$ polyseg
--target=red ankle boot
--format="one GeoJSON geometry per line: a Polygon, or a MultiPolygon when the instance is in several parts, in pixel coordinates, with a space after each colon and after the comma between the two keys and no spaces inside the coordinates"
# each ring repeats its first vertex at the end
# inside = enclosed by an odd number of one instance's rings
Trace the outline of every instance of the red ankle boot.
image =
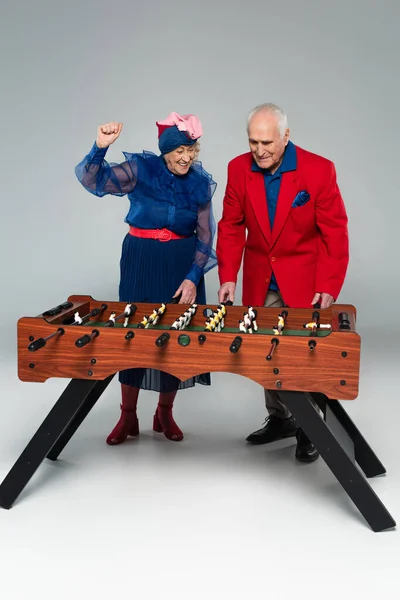
{"type": "Polygon", "coordinates": [[[139,424],[136,412],[136,409],[125,409],[121,404],[121,414],[120,418],[118,422],[110,434],[107,438],[106,443],[110,445],[116,445],[120,444],[124,442],[128,436],[137,436],[139,433],[139,424]]]}
{"type": "Polygon", "coordinates": [[[166,406],[158,405],[154,416],[153,423],[153,430],[157,432],[162,432],[167,439],[174,441],[181,441],[184,437],[183,433],[177,425],[173,418],[172,411],[172,407],[166,406]]]}

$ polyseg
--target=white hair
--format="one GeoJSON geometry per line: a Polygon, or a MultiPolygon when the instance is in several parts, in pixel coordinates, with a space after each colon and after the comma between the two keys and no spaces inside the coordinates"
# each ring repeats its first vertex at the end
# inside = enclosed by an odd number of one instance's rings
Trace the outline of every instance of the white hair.
{"type": "Polygon", "coordinates": [[[288,121],[286,113],[282,109],[276,105],[272,103],[265,103],[255,107],[249,114],[247,121],[247,133],[249,133],[249,125],[252,118],[256,113],[261,112],[267,112],[274,115],[278,118],[278,128],[282,139],[288,127],[288,121]]]}

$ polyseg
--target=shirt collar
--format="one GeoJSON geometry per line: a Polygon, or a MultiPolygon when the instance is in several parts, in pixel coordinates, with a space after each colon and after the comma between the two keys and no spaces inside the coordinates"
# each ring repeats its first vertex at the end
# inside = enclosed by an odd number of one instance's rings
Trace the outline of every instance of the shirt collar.
{"type": "MultiPolygon", "coordinates": [[[[289,171],[296,170],[297,166],[296,147],[290,140],[286,147],[281,165],[276,172],[275,175],[279,175],[280,173],[289,171]]],[[[269,170],[260,168],[253,159],[252,164],[251,170],[257,172],[262,172],[269,175],[269,170]]]]}

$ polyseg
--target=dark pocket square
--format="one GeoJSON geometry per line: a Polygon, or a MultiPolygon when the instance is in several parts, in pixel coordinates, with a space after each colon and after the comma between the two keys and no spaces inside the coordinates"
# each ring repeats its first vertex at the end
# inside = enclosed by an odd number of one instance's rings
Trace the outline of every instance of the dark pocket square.
{"type": "Polygon", "coordinates": [[[310,196],[307,191],[303,190],[298,193],[295,198],[292,204],[292,208],[299,207],[304,205],[310,200],[310,196]]]}

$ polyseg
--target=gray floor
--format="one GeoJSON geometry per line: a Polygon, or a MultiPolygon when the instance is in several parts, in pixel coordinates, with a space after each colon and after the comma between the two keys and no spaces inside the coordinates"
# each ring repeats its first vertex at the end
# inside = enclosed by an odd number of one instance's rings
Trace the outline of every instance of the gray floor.
{"type": "MultiPolygon", "coordinates": [[[[321,459],[312,465],[297,464],[294,458],[294,441],[290,440],[263,447],[248,447],[243,438],[262,423],[264,416],[261,387],[247,379],[225,374],[214,374],[212,389],[197,388],[177,396],[175,415],[186,436],[182,443],[173,443],[150,431],[156,396],[148,392],[142,394],[139,409],[141,437],[114,448],[105,445],[105,438],[118,418],[119,388],[114,380],[56,463],[46,462],[38,470],[11,510],[0,510],[1,596],[8,600],[86,598],[218,598],[330,599],[399,598],[398,568],[400,552],[399,530],[373,533],[321,459]]],[[[364,331],[360,396],[355,402],[346,402],[346,408],[387,469],[387,475],[368,481],[396,520],[400,520],[400,481],[398,440],[399,404],[398,386],[399,354],[396,336],[381,338],[379,330],[364,331]]],[[[15,363],[3,364],[0,431],[0,480],[4,477],[68,382],[54,379],[42,384],[23,383],[17,379],[15,363]]]]}

